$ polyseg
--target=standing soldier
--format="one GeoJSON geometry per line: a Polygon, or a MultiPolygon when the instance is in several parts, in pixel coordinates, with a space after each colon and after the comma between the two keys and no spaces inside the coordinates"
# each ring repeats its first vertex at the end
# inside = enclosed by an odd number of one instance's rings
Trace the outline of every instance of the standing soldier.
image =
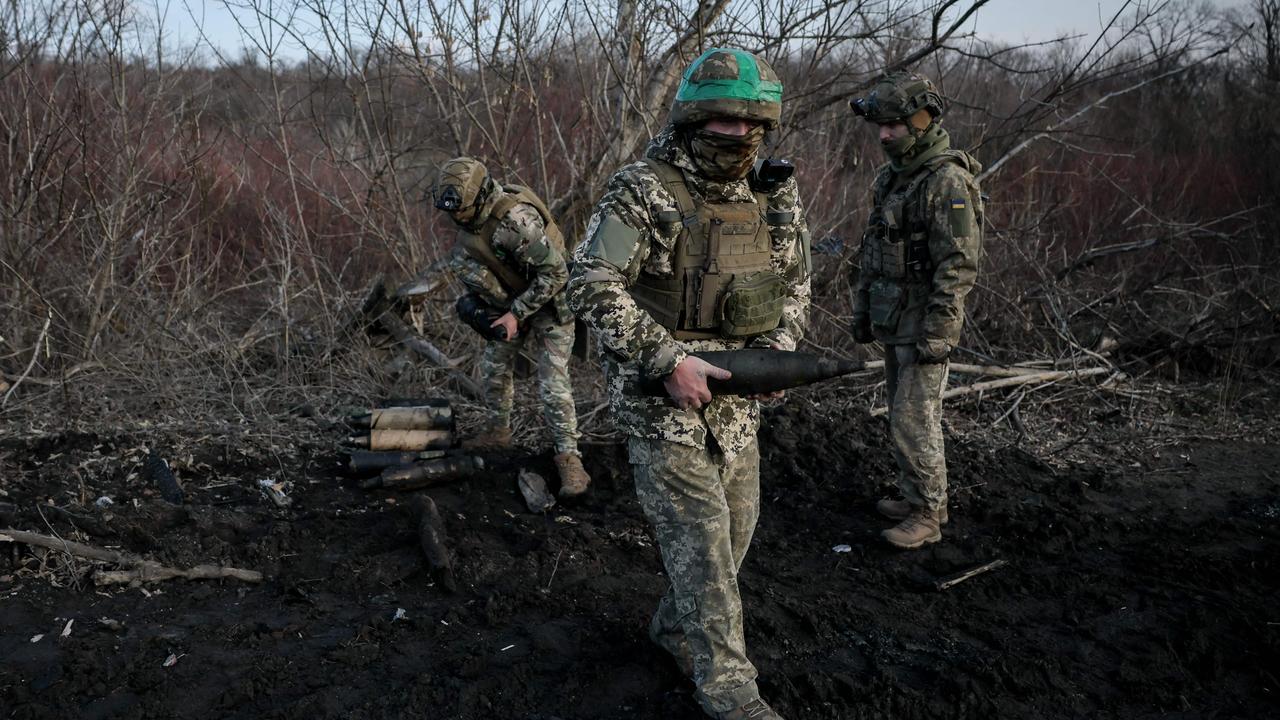
{"type": "Polygon", "coordinates": [[[683,75],[666,127],[652,139],[641,161],[624,167],[613,176],[590,221],[585,242],[578,248],[569,288],[570,304],[600,339],[614,424],[628,436],[628,451],[638,498],[655,531],[670,585],[650,625],[650,639],[669,652],[697,685],[697,698],[708,716],[725,720],[781,718],[758,695],[755,670],[746,653],[738,573],[750,544],[759,512],[758,404],[754,398],[710,395],[706,378],[726,378],[729,373],[687,353],[691,351],[770,347],[793,349],[804,331],[809,303],[808,232],[794,179],[764,184],[752,170],[766,133],[779,126],[782,85],[766,62],[740,49],[712,49],[696,59],[683,75]],[[670,398],[643,397],[635,385],[640,377],[662,377],[670,398]]]}
{"type": "Polygon", "coordinates": [[[874,203],[864,234],[860,269],[853,281],[853,334],[858,343],[883,342],[890,428],[902,499],[884,498],[877,503],[878,512],[900,523],[881,535],[896,548],[911,549],[941,540],[941,526],[947,523],[947,477],[941,422],[941,396],[946,384],[949,354],[959,341],[965,314],[965,299],[975,283],[981,251],[982,201],[975,176],[982,167],[969,153],[950,148],[949,134],[940,125],[944,102],[931,81],[915,73],[897,72],[879,79],[867,96],[850,101],[854,114],[878,126],[879,139],[889,160],[879,171],[873,185],[874,203]]]}
{"type": "Polygon", "coordinates": [[[488,414],[485,430],[465,445],[472,447],[502,447],[511,445],[510,419],[514,397],[513,368],[516,357],[528,338],[536,335],[539,387],[545,420],[553,435],[562,496],[575,496],[586,492],[590,481],[580,459],[576,413],[568,367],[574,341],[574,323],[563,292],[568,275],[562,234],[543,203],[531,190],[517,185],[502,186],[493,179],[478,160],[464,156],[444,163],[433,191],[436,208],[449,213],[459,230],[450,266],[470,292],[459,303],[492,310],[493,318],[481,362],[488,414]]]}

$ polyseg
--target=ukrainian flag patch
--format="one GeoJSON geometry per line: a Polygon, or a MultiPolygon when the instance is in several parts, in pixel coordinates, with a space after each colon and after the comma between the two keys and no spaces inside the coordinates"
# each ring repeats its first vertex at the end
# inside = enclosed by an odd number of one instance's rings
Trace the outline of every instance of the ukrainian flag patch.
{"type": "Polygon", "coordinates": [[[954,198],[950,200],[950,208],[953,210],[963,210],[967,207],[965,198],[954,198]]]}

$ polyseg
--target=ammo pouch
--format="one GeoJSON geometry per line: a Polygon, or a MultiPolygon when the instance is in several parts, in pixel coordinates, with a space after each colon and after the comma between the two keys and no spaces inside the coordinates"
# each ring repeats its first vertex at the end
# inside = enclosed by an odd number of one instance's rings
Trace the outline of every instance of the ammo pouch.
{"type": "Polygon", "coordinates": [[[883,278],[876,278],[869,287],[869,318],[873,327],[890,332],[896,332],[906,294],[902,285],[883,278]]]}
{"type": "Polygon", "coordinates": [[[772,271],[763,270],[735,277],[725,288],[719,309],[721,333],[729,337],[744,337],[759,334],[777,328],[782,316],[785,288],[782,278],[772,271]]]}

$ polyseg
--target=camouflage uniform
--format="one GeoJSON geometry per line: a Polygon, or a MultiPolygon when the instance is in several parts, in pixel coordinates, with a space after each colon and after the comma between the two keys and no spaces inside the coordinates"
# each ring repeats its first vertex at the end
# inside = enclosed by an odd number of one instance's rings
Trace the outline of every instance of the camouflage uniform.
{"type": "MultiPolygon", "coordinates": [[[[886,384],[893,452],[899,468],[899,489],[912,506],[940,513],[947,505],[947,475],[941,424],[941,397],[947,382],[949,353],[959,341],[964,318],[965,299],[975,283],[981,251],[982,198],[975,177],[982,166],[968,153],[950,149],[949,135],[933,120],[919,133],[912,155],[894,160],[880,169],[873,185],[874,204],[864,236],[860,267],[853,279],[853,315],[856,334],[870,335],[884,344],[886,384]]],[[[905,75],[881,82],[876,91],[912,81],[932,90],[932,85],[917,76],[905,75]]]]}
{"type": "MultiPolygon", "coordinates": [[[[643,397],[634,386],[639,376],[669,376],[689,351],[737,349],[747,346],[794,348],[804,332],[809,304],[808,232],[794,179],[767,195],[769,217],[787,219],[769,227],[770,269],[785,281],[781,322],[776,328],[748,340],[715,337],[681,341],[637,304],[631,291],[641,277],[669,278],[682,225],[658,220],[678,203],[649,164],[635,163],[623,167],[612,178],[589,223],[586,238],[576,252],[568,290],[570,304],[599,339],[613,421],[626,436],[638,498],[657,535],[670,585],[651,624],[650,637],[677,657],[691,656],[700,701],[710,714],[729,713],[758,698],[755,669],[746,656],[737,573],[750,544],[759,511],[758,402],[735,396],[716,396],[701,410],[676,409],[668,398],[643,397]],[[626,247],[605,247],[603,227],[625,227],[626,247]]],[[[748,180],[711,181],[688,154],[678,129],[669,126],[649,143],[646,156],[682,170],[689,193],[699,202],[754,202],[748,180]]]]}
{"type": "MultiPolygon", "coordinates": [[[[519,203],[510,208],[497,226],[490,243],[495,255],[529,280],[528,288],[517,295],[481,262],[463,252],[455,252],[451,259],[452,270],[465,286],[492,307],[508,309],[520,323],[520,334],[512,341],[488,340],[479,366],[484,382],[489,425],[509,427],[514,394],[513,369],[517,354],[531,342],[535,342],[540,394],[545,419],[553,437],[557,453],[578,453],[577,441],[579,437],[575,407],[568,367],[574,341],[573,320],[563,291],[568,275],[565,259],[544,235],[544,223],[537,209],[527,203],[519,203]]],[[[477,228],[488,219],[499,196],[495,192],[477,212],[470,225],[477,228]]]]}

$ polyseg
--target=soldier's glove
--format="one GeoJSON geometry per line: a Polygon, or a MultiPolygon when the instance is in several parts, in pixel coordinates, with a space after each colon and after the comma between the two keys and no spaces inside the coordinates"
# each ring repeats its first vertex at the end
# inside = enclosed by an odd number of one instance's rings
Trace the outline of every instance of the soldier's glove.
{"type": "Polygon", "coordinates": [[[853,316],[852,330],[852,334],[855,341],[860,344],[867,344],[875,341],[875,337],[872,331],[869,315],[865,314],[857,314],[853,316]]]}
{"type": "Polygon", "coordinates": [[[918,356],[918,362],[922,364],[935,364],[945,362],[949,357],[952,347],[947,341],[938,339],[920,339],[915,345],[918,356]]]}

